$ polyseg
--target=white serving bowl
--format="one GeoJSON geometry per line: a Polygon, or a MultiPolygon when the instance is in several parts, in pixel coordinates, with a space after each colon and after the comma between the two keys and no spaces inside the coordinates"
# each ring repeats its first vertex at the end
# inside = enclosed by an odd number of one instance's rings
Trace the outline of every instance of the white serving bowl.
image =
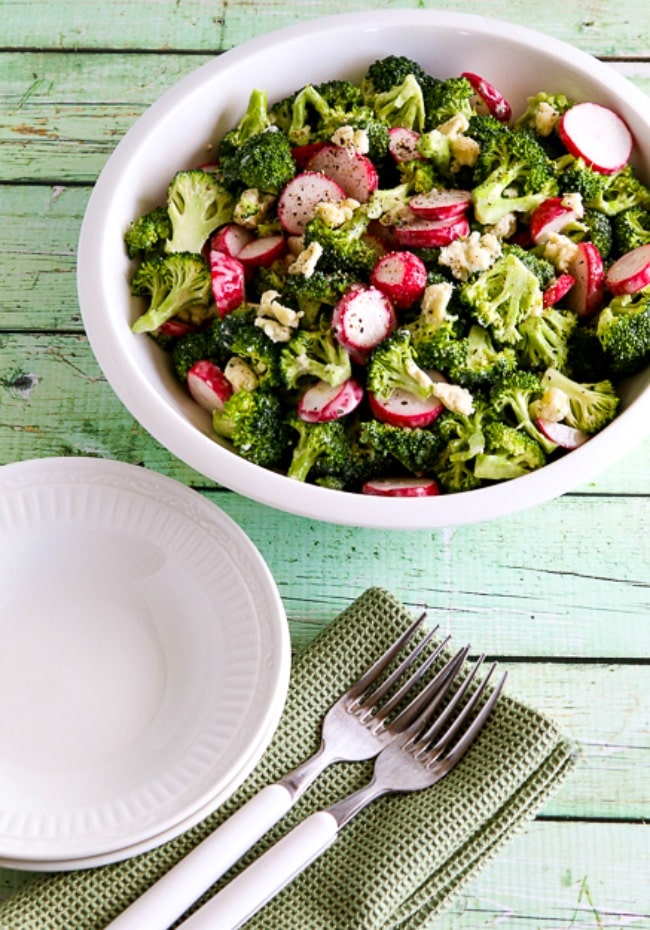
{"type": "Polygon", "coordinates": [[[614,109],[627,121],[636,141],[633,165],[647,184],[650,155],[650,100],[609,66],[569,45],[535,31],[490,18],[429,9],[362,12],[322,18],[262,36],[221,55],[178,82],[144,113],[120,142],[101,173],[88,204],[79,242],[78,287],[83,319],[92,348],[112,388],[134,417],[166,448],[202,474],[243,495],[287,512],[334,523],[383,528],[449,527],[491,519],[549,500],[584,482],[632,448],[645,433],[650,422],[650,374],[647,370],[624,383],[622,410],[614,422],[580,448],[525,477],[465,493],[427,498],[380,498],[306,485],[245,461],[213,437],[208,414],[200,410],[173,377],[165,354],[149,339],[133,335],[129,327],[139,312],[127,285],[132,270],[124,250],[123,235],[131,220],[164,200],[167,186],[175,171],[209,161],[211,144],[240,119],[252,88],[264,88],[273,102],[303,85],[338,77],[360,79],[369,63],[388,54],[407,54],[436,76],[447,77],[469,70],[482,74],[507,96],[515,114],[524,110],[527,97],[539,91],[563,92],[572,99],[597,101],[614,109]]]}

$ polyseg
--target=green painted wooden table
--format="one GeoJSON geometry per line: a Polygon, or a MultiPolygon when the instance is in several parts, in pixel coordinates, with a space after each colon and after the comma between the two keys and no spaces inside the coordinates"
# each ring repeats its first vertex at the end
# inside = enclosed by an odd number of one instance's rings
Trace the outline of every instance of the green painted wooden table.
{"type": "MultiPolygon", "coordinates": [[[[499,923],[524,928],[608,927],[650,928],[650,833],[644,824],[650,809],[650,604],[646,535],[650,529],[649,439],[594,481],[555,501],[493,523],[450,531],[387,532],[338,527],[286,516],[208,483],[161,448],[129,416],[102,377],[83,332],[75,291],[75,253],[80,223],[91,187],[120,137],[164,89],[214,55],[256,35],[307,18],[342,11],[434,4],[311,0],[299,6],[284,0],[156,0],[106,0],[92,5],[85,0],[3,0],[0,16],[0,463],[54,455],[87,455],[139,463],[196,487],[237,521],[260,549],[275,576],[290,619],[294,648],[299,649],[369,584],[382,584],[412,607],[428,606],[430,616],[459,641],[470,640],[511,668],[511,691],[554,716],[584,746],[584,762],[529,827],[485,872],[437,927],[469,930],[499,923]]],[[[463,5],[439,1],[437,7],[493,15],[545,31],[598,56],[650,93],[650,17],[646,1],[551,0],[537,6],[523,0],[468,0],[463,5]]],[[[7,894],[31,878],[25,873],[0,870],[0,893],[7,894]]]]}

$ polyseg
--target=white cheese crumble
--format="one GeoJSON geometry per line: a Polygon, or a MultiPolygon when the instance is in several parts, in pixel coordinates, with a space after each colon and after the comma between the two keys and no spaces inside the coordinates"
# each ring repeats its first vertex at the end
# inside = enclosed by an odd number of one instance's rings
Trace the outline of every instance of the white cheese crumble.
{"type": "Polygon", "coordinates": [[[566,236],[558,233],[551,233],[545,241],[543,256],[554,265],[556,269],[562,272],[567,272],[572,261],[579,252],[578,245],[566,236]]]}
{"type": "Polygon", "coordinates": [[[488,270],[496,260],[502,253],[501,241],[492,233],[481,234],[477,231],[473,231],[467,238],[459,238],[441,249],[439,255],[439,263],[450,268],[453,276],[465,282],[473,272],[488,270]]]}
{"type": "Polygon", "coordinates": [[[473,398],[471,393],[467,389],[455,384],[451,384],[441,381],[433,381],[432,395],[442,402],[446,409],[461,415],[470,415],[474,410],[473,398]]]}
{"type": "Polygon", "coordinates": [[[429,324],[434,326],[438,326],[445,322],[454,321],[456,317],[448,313],[447,309],[453,292],[454,286],[451,282],[440,282],[426,287],[421,299],[421,316],[425,324],[429,324]]]}
{"type": "Polygon", "coordinates": [[[538,134],[544,137],[549,136],[561,118],[561,114],[546,101],[540,102],[534,118],[535,129],[538,134]]]}
{"type": "Polygon", "coordinates": [[[496,236],[500,239],[509,239],[515,232],[517,228],[517,214],[510,212],[501,217],[497,223],[491,226],[487,227],[486,231],[496,236]]]}
{"type": "Polygon", "coordinates": [[[556,387],[552,387],[547,389],[539,400],[533,406],[535,415],[544,420],[551,422],[560,422],[564,420],[570,412],[570,401],[568,395],[562,390],[556,387]]]}
{"type": "Polygon", "coordinates": [[[301,274],[308,278],[312,276],[316,268],[318,262],[323,252],[323,248],[321,244],[314,240],[311,244],[302,250],[288,268],[288,274],[301,274]]]}
{"type": "Polygon", "coordinates": [[[352,198],[346,198],[339,201],[322,201],[315,205],[315,215],[322,219],[330,228],[337,228],[352,218],[355,210],[360,205],[359,201],[352,198]]]}
{"type": "Polygon", "coordinates": [[[277,291],[269,290],[262,293],[255,321],[255,325],[259,326],[273,342],[288,342],[292,336],[293,330],[299,326],[300,319],[303,315],[301,311],[296,311],[281,304],[278,299],[281,295],[277,291]]]}
{"type": "Polygon", "coordinates": [[[573,211],[577,219],[583,218],[584,214],[584,206],[580,192],[573,192],[571,193],[566,193],[562,198],[561,205],[573,211]]]}
{"type": "Polygon", "coordinates": [[[257,388],[259,381],[256,374],[244,360],[237,356],[233,356],[227,363],[224,369],[224,375],[230,383],[234,393],[243,390],[253,391],[257,388]]]}
{"type": "Polygon", "coordinates": [[[347,124],[339,128],[335,131],[331,137],[331,142],[335,145],[345,149],[351,157],[357,154],[366,155],[369,150],[369,140],[367,131],[363,129],[355,129],[347,124]]]}
{"type": "Polygon", "coordinates": [[[476,164],[480,151],[480,146],[477,141],[467,136],[461,135],[450,140],[451,149],[453,160],[451,167],[452,171],[464,166],[472,167],[476,164]]]}
{"type": "Polygon", "coordinates": [[[244,228],[254,229],[267,218],[275,202],[275,196],[268,194],[264,194],[257,189],[247,189],[240,195],[233,212],[233,221],[244,228]]]}

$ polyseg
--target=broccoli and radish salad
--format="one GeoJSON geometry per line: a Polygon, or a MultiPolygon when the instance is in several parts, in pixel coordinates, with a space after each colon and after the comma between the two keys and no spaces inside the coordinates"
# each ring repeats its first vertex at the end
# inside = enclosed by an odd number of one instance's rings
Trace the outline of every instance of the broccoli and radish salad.
{"type": "Polygon", "coordinates": [[[270,103],[266,91],[254,89],[240,121],[218,143],[214,163],[179,171],[170,181],[165,203],[134,219],[125,234],[126,249],[136,266],[129,285],[147,307],[131,328],[153,339],[168,352],[170,366],[196,402],[209,411],[214,431],[245,459],[298,480],[347,491],[398,497],[462,492],[524,475],[586,442],[614,418],[619,410],[618,379],[639,371],[650,360],[650,191],[631,167],[632,135],[622,118],[607,107],[540,91],[516,114],[496,87],[472,72],[437,79],[407,57],[392,55],[371,63],[359,83],[338,79],[303,87],[285,99],[270,103]]]}

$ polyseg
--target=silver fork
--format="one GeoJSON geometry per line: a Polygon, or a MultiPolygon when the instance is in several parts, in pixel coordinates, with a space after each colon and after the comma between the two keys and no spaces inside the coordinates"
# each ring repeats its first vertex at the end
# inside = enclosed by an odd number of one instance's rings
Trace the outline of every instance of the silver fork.
{"type": "Polygon", "coordinates": [[[469,646],[460,650],[447,662],[433,679],[402,708],[411,691],[431,668],[448,642],[449,636],[416,666],[418,660],[436,632],[435,627],[413,647],[411,641],[425,618],[422,613],[348,689],[327,712],[322,724],[320,746],[316,753],[274,784],[266,786],[191,851],[108,925],[107,930],[165,930],[284,816],[320,774],[334,762],[370,760],[406,730],[435,692],[443,687],[465,659],[469,646]],[[384,674],[409,643],[410,651],[384,679],[384,674]]]}
{"type": "Polygon", "coordinates": [[[236,930],[241,927],[287,884],[332,845],[341,829],[371,802],[388,793],[418,791],[435,785],[454,768],[475,740],[497,701],[505,680],[505,674],[482,706],[478,707],[494,665],[463,707],[459,708],[482,661],[481,657],[438,716],[431,720],[431,715],[448,691],[458,669],[433,696],[417,716],[377,757],[372,778],[366,786],[331,806],[308,817],[181,924],[181,930],[236,930]]]}

